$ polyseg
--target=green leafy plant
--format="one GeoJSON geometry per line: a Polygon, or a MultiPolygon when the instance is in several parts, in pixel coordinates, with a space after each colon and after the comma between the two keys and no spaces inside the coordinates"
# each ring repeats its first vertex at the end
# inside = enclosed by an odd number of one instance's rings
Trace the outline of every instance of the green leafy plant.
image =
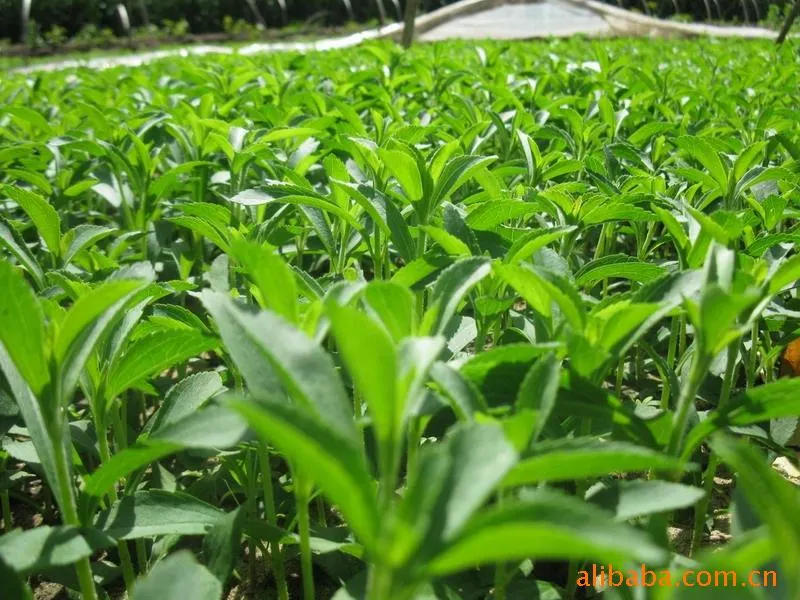
{"type": "Polygon", "coordinates": [[[326,53],[170,58],[139,68],[58,71],[43,77],[12,73],[0,91],[0,569],[6,596],[27,599],[44,581],[85,597],[162,598],[252,596],[383,600],[497,598],[681,598],[690,597],[796,598],[800,587],[796,439],[800,417],[800,384],[783,349],[798,337],[799,141],[792,101],[799,81],[795,55],[768,42],[569,40],[537,44],[448,42],[404,51],[386,42],[326,53]],[[693,571],[718,569],[746,580],[753,570],[775,573],[776,587],[593,589],[580,576],[608,563],[619,569],[646,567],[676,580],[693,571]]]}

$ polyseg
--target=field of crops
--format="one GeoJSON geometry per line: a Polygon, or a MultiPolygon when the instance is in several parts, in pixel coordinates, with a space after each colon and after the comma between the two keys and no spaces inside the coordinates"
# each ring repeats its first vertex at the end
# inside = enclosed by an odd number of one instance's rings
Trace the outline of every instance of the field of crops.
{"type": "Polygon", "coordinates": [[[800,333],[800,187],[800,63],[796,46],[758,42],[571,41],[424,45],[405,53],[386,43],[322,54],[168,59],[139,69],[3,75],[0,91],[0,591],[2,599],[67,597],[171,600],[235,598],[507,600],[589,598],[598,593],[586,583],[593,567],[656,570],[661,586],[608,588],[603,598],[800,599],[800,493],[792,474],[800,400],[800,352],[783,351],[800,333]],[[721,568],[739,583],[705,587],[681,576],[721,568]]]}

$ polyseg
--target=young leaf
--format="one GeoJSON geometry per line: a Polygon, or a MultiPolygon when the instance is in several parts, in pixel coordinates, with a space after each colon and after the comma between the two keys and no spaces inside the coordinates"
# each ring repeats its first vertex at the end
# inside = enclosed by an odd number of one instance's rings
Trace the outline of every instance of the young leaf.
{"type": "Polygon", "coordinates": [[[340,306],[330,303],[327,308],[333,331],[340,354],[354,383],[356,389],[363,397],[367,404],[379,446],[384,453],[391,454],[398,443],[405,413],[404,398],[397,397],[398,363],[394,345],[386,331],[362,312],[350,307],[340,306]]]}
{"type": "Polygon", "coordinates": [[[683,461],[651,449],[634,445],[626,442],[610,441],[600,441],[590,438],[577,438],[546,442],[540,442],[532,448],[506,477],[503,483],[507,486],[528,485],[544,481],[554,481],[577,480],[619,473],[653,470],[675,471],[682,470],[684,466],[683,461]]]}
{"type": "Polygon", "coordinates": [[[169,389],[161,405],[143,430],[154,435],[161,428],[176,422],[198,410],[205,402],[224,389],[221,378],[216,372],[208,371],[190,375],[179,382],[169,389]]]}
{"type": "Polygon", "coordinates": [[[376,547],[379,518],[372,483],[361,446],[355,436],[342,437],[340,432],[319,421],[302,408],[269,400],[256,402],[236,401],[231,403],[231,407],[242,415],[261,438],[279,448],[305,477],[310,477],[339,509],[359,541],[372,553],[376,547]]]}
{"type": "Polygon", "coordinates": [[[637,260],[636,258],[626,255],[619,254],[608,256],[589,262],[575,274],[576,285],[590,285],[607,278],[623,278],[642,283],[646,283],[656,280],[665,273],[664,269],[658,265],[637,260]]]}
{"type": "Polygon", "coordinates": [[[430,373],[432,380],[439,386],[441,393],[450,399],[454,411],[459,420],[472,420],[476,412],[488,412],[484,401],[477,389],[456,370],[443,362],[437,362],[432,367],[430,373]]]}
{"type": "Polygon", "coordinates": [[[488,259],[481,257],[472,257],[460,260],[444,270],[437,280],[431,293],[431,301],[430,306],[423,318],[422,331],[430,335],[441,335],[455,314],[459,304],[469,291],[491,272],[491,265],[488,259]]]}
{"type": "Polygon", "coordinates": [[[705,139],[697,137],[684,136],[677,139],[676,144],[684,151],[700,162],[709,173],[721,191],[723,192],[727,189],[728,181],[727,171],[722,162],[717,152],[705,139]]]}
{"type": "MultiPolygon", "coordinates": [[[[56,342],[54,355],[63,357],[58,359],[61,375],[61,401],[66,402],[70,400],[84,367],[99,341],[118,323],[125,318],[124,310],[137,293],[143,293],[149,280],[143,278],[139,280],[112,279],[79,299],[73,306],[64,320],[56,342]]],[[[124,275],[137,276],[138,272],[132,271],[124,275]]],[[[153,272],[150,268],[149,273],[142,273],[143,277],[153,272]]]]}
{"type": "Polygon", "coordinates": [[[70,263],[77,253],[86,248],[93,245],[112,234],[117,230],[113,228],[87,224],[81,224],[70,230],[66,233],[61,241],[62,245],[61,259],[65,265],[70,263]]]}
{"type": "Polygon", "coordinates": [[[247,426],[239,416],[224,408],[213,406],[190,414],[179,420],[162,426],[149,437],[113,455],[110,460],[106,461],[85,480],[84,493],[89,496],[99,497],[109,491],[115,483],[140,468],[186,448],[221,449],[232,447],[243,438],[247,426]]]}
{"type": "Polygon", "coordinates": [[[462,155],[452,158],[448,161],[437,180],[435,186],[433,196],[430,202],[430,207],[433,208],[437,206],[444,200],[451,196],[477,171],[481,168],[487,166],[496,160],[496,156],[481,157],[483,156],[462,155]]]}
{"type": "Polygon", "coordinates": [[[256,285],[260,293],[264,308],[270,309],[283,317],[291,323],[297,323],[297,289],[296,282],[293,272],[283,259],[265,247],[237,240],[232,245],[233,256],[242,266],[256,285]]]}
{"type": "Polygon", "coordinates": [[[532,429],[529,442],[537,442],[555,405],[560,384],[560,372],[561,364],[554,354],[550,353],[538,360],[531,368],[526,375],[517,394],[516,407],[518,411],[532,411],[532,429]]]}
{"type": "Polygon", "coordinates": [[[502,428],[495,424],[478,424],[473,422],[457,428],[444,443],[422,454],[417,478],[409,482],[408,489],[398,511],[407,529],[395,543],[394,553],[397,561],[415,560],[423,565],[461,531],[465,524],[490,496],[499,482],[517,460],[517,453],[505,437],[502,428]]]}
{"type": "Polygon", "coordinates": [[[25,242],[16,230],[0,215],[0,246],[6,247],[17,259],[22,266],[26,269],[33,279],[38,290],[44,287],[44,274],[40,266],[36,260],[31,254],[25,242]]]}
{"type": "Polygon", "coordinates": [[[276,398],[275,379],[265,382],[264,377],[275,377],[290,394],[292,398],[321,421],[326,423],[348,439],[358,436],[352,413],[352,407],[330,357],[318,344],[271,311],[254,312],[236,304],[227,294],[205,290],[202,295],[203,302],[217,322],[227,349],[242,372],[253,394],[260,399],[276,398]]]}
{"type": "Polygon", "coordinates": [[[650,540],[645,534],[629,526],[611,521],[607,513],[569,496],[548,490],[537,490],[518,503],[505,505],[489,510],[473,519],[456,539],[427,565],[426,571],[430,575],[441,576],[480,564],[518,560],[529,558],[589,560],[606,564],[623,564],[627,561],[649,564],[664,564],[668,558],[668,552],[650,540]]]}
{"type": "Polygon", "coordinates": [[[601,483],[594,486],[587,492],[586,500],[614,513],[617,520],[625,520],[657,513],[661,513],[686,508],[692,506],[706,494],[703,489],[692,486],[665,481],[643,480],[627,481],[621,480],[615,480],[609,483],[601,483]]]}
{"type": "Polygon", "coordinates": [[[373,280],[365,288],[364,297],[367,307],[375,313],[396,344],[404,338],[413,335],[416,327],[416,319],[414,297],[407,288],[390,282],[373,280]]]}
{"type": "Polygon", "coordinates": [[[0,261],[0,331],[0,342],[18,371],[37,398],[49,381],[49,371],[45,355],[44,317],[37,298],[30,289],[23,277],[10,262],[0,261]]]}
{"type": "Polygon", "coordinates": [[[15,364],[5,348],[4,344],[0,343],[0,367],[18,406],[36,452],[37,457],[49,485],[56,498],[64,498],[65,490],[59,479],[56,465],[55,450],[51,440],[48,422],[50,415],[46,417],[38,398],[32,392],[30,387],[19,372],[15,364]]]}
{"type": "Polygon", "coordinates": [[[135,292],[144,287],[145,282],[134,280],[111,280],[98,286],[79,298],[73,305],[62,322],[54,346],[54,358],[60,364],[64,364],[69,353],[73,351],[79,339],[103,313],[107,311],[121,300],[129,297],[135,292]]]}
{"type": "Polygon", "coordinates": [[[61,222],[57,211],[42,197],[25,189],[5,184],[0,184],[0,193],[18,203],[29,217],[38,231],[48,249],[56,258],[60,257],[61,222]]]}
{"type": "Polygon", "coordinates": [[[108,372],[105,391],[107,400],[115,398],[131,386],[140,381],[162,371],[169,366],[182,362],[214,347],[217,343],[215,339],[195,330],[164,330],[154,332],[133,342],[121,357],[112,364],[108,372]]]}
{"type": "Polygon", "coordinates": [[[400,184],[409,200],[413,202],[421,200],[423,195],[423,190],[422,177],[419,171],[417,163],[413,156],[404,150],[395,150],[381,149],[380,152],[384,165],[400,184]]]}

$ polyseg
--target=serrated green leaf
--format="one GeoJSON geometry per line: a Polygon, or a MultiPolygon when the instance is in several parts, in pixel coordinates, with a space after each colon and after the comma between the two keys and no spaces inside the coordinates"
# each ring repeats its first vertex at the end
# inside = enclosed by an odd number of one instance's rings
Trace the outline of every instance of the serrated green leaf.
{"type": "Polygon", "coordinates": [[[216,344],[215,339],[195,330],[180,330],[170,331],[157,331],[135,341],[130,345],[122,356],[115,360],[108,372],[105,391],[107,399],[113,399],[136,383],[157,373],[172,365],[183,362],[188,359],[213,348],[216,344]]]}

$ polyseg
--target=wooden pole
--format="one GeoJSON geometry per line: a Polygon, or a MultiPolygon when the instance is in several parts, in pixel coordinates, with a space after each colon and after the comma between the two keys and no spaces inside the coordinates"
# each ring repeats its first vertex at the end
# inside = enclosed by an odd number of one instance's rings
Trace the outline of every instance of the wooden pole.
{"type": "Polygon", "coordinates": [[[786,19],[776,40],[776,44],[782,44],[787,36],[794,22],[800,14],[800,0],[795,0],[795,1],[791,10],[787,15],[786,19]]]}
{"type": "Polygon", "coordinates": [[[413,42],[414,36],[415,20],[419,5],[419,0],[407,0],[405,11],[404,27],[402,39],[402,43],[405,48],[410,48],[413,42]]]}

